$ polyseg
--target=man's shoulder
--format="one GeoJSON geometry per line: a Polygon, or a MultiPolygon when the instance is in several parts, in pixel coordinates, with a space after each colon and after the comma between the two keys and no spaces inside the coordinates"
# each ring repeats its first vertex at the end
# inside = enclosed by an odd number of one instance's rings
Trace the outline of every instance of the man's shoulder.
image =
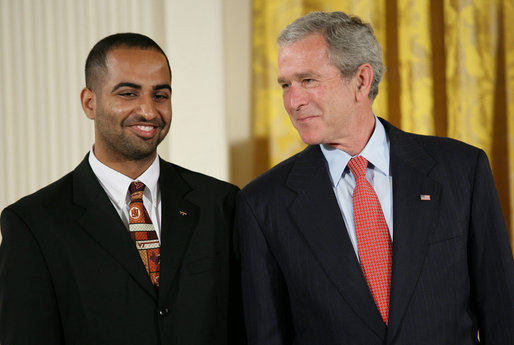
{"type": "Polygon", "coordinates": [[[429,173],[431,177],[443,184],[448,180],[448,176],[452,176],[460,182],[467,183],[472,183],[477,169],[486,167],[489,164],[486,153],[481,149],[461,141],[452,138],[418,134],[401,131],[388,123],[385,127],[389,137],[390,143],[391,165],[393,170],[402,164],[406,164],[424,173],[429,173]]]}
{"type": "Polygon", "coordinates": [[[32,193],[25,196],[7,207],[19,210],[27,210],[32,213],[44,212],[51,208],[65,208],[74,203],[74,187],[80,186],[82,190],[90,191],[95,190],[95,182],[99,189],[100,185],[97,181],[88,163],[86,156],[75,169],[67,173],[60,178],[32,193]]]}
{"type": "Polygon", "coordinates": [[[408,133],[408,135],[430,155],[435,158],[440,159],[448,159],[463,160],[463,161],[476,159],[477,155],[482,154],[484,150],[454,138],[408,133]]]}
{"type": "Polygon", "coordinates": [[[40,210],[48,208],[51,204],[62,204],[62,200],[69,200],[71,204],[72,197],[73,173],[70,172],[59,179],[49,184],[36,191],[21,198],[7,207],[18,212],[23,212],[27,211],[35,213],[39,212],[40,210]]]}
{"type": "Polygon", "coordinates": [[[403,131],[382,119],[381,120],[384,125],[392,144],[392,150],[399,149],[409,148],[413,150],[413,144],[414,144],[424,149],[430,156],[443,158],[460,156],[460,158],[465,159],[473,157],[482,152],[482,150],[474,146],[459,140],[451,138],[432,135],[426,135],[407,132],[403,131]]]}
{"type": "MultiPolygon", "coordinates": [[[[248,193],[263,192],[267,190],[278,190],[279,187],[286,185],[287,181],[290,176],[293,169],[301,162],[312,162],[321,158],[322,158],[322,153],[318,145],[309,146],[300,152],[284,160],[263,173],[257,177],[244,187],[242,191],[244,194],[248,193]]],[[[321,165],[322,160],[318,161],[321,165]]]]}
{"type": "Polygon", "coordinates": [[[230,183],[202,173],[188,169],[179,165],[161,159],[160,163],[161,165],[161,174],[165,174],[170,175],[177,174],[189,185],[193,188],[207,189],[213,192],[219,191],[232,192],[236,192],[240,189],[238,187],[230,183]]]}

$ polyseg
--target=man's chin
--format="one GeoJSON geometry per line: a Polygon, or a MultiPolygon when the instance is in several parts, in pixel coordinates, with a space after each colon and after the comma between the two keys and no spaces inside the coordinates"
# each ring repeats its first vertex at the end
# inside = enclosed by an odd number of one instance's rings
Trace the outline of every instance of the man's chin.
{"type": "Polygon", "coordinates": [[[128,158],[132,160],[147,160],[155,157],[157,149],[158,144],[154,143],[150,144],[151,143],[144,143],[147,145],[137,145],[137,147],[134,146],[126,150],[125,155],[128,158]]]}
{"type": "Polygon", "coordinates": [[[317,136],[306,133],[304,134],[300,133],[300,137],[303,142],[308,145],[316,145],[321,143],[321,141],[317,136]]]}
{"type": "Polygon", "coordinates": [[[141,152],[133,153],[130,155],[126,155],[126,157],[133,161],[146,161],[155,158],[156,152],[157,151],[153,151],[149,153],[145,152],[141,152]]]}

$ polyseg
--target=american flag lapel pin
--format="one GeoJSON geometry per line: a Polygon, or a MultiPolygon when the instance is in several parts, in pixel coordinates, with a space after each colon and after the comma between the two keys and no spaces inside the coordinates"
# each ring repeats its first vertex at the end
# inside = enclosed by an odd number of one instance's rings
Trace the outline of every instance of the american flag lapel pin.
{"type": "Polygon", "coordinates": [[[421,194],[420,196],[420,200],[423,201],[429,201],[431,200],[431,196],[428,194],[421,194]]]}

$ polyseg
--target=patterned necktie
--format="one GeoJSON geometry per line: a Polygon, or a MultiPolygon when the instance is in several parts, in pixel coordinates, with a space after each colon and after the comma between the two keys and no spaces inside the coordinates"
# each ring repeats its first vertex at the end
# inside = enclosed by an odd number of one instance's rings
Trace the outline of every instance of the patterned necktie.
{"type": "Polygon", "coordinates": [[[143,193],[146,186],[141,182],[132,182],[129,187],[129,191],[131,198],[129,206],[129,232],[131,237],[135,243],[141,258],[150,277],[152,283],[155,287],[159,287],[160,255],[160,246],[156,231],[146,210],[143,203],[143,193]]]}
{"type": "Polygon", "coordinates": [[[353,202],[354,220],[360,261],[363,272],[378,309],[386,325],[388,325],[391,276],[392,260],[392,246],[387,225],[377,196],[373,188],[365,177],[366,169],[368,162],[364,157],[358,156],[350,160],[348,165],[357,182],[353,194],[353,202]]]}

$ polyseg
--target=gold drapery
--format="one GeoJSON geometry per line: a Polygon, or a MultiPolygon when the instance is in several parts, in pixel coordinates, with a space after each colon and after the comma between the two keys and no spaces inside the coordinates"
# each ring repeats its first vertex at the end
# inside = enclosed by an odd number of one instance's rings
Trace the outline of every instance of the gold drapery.
{"type": "Polygon", "coordinates": [[[514,209],[514,0],[286,0],[253,0],[252,49],[252,109],[254,145],[254,174],[260,173],[302,149],[304,145],[290,122],[282,104],[281,91],[276,81],[278,47],[275,39],[284,27],[298,17],[312,11],[332,11],[339,10],[356,15],[371,23],[382,46],[386,71],[373,107],[374,112],[404,130],[424,134],[453,137],[486,150],[491,163],[498,191],[513,245],[514,209]]]}

